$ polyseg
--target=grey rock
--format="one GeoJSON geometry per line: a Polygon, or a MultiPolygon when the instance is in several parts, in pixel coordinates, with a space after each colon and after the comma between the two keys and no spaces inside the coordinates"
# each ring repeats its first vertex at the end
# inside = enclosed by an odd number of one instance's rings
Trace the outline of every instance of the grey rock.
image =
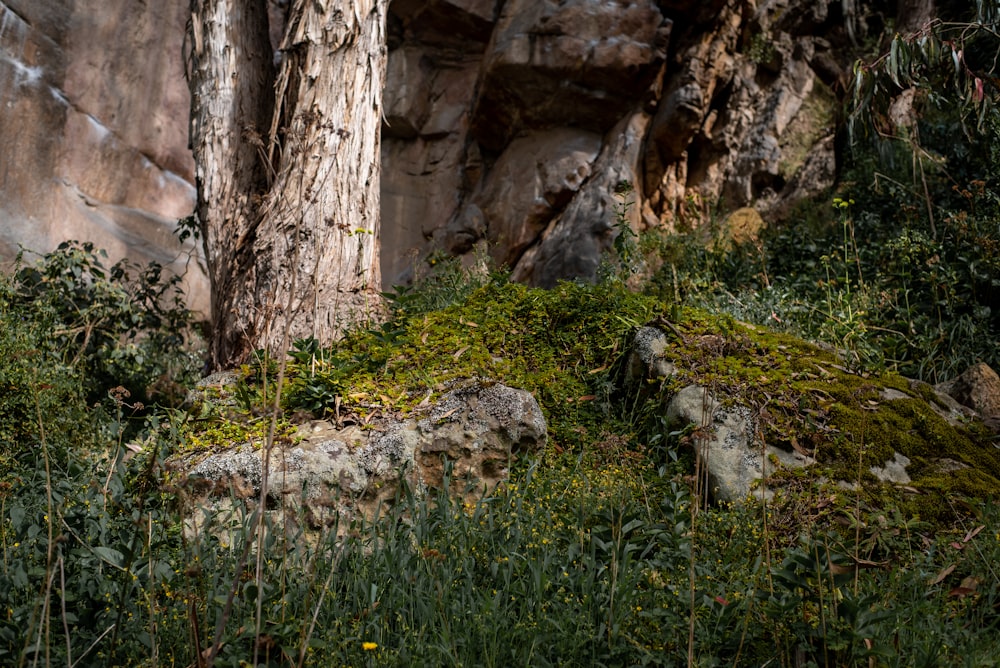
{"type": "Polygon", "coordinates": [[[912,481],[906,469],[911,463],[909,458],[897,452],[893,452],[893,460],[886,461],[882,466],[874,466],[870,467],[871,472],[881,481],[899,484],[907,484],[912,481]]]}
{"type": "Polygon", "coordinates": [[[676,370],[674,364],[665,358],[664,354],[669,342],[667,334],[655,327],[644,326],[639,329],[635,336],[628,366],[628,382],[635,383],[650,378],[660,379],[672,376],[676,370]]]}
{"type": "Polygon", "coordinates": [[[268,511],[276,525],[288,530],[297,526],[312,530],[334,527],[342,534],[354,520],[370,520],[386,510],[406,483],[416,496],[443,487],[447,478],[450,492],[471,503],[505,479],[513,458],[539,450],[547,439],[546,421],[532,394],[500,384],[476,381],[450,392],[418,414],[405,420],[387,422],[365,431],[356,426],[341,428],[327,421],[316,421],[300,426],[291,446],[274,446],[269,454],[246,443],[195,461],[179,462],[210,514],[232,509],[232,498],[260,497],[266,470],[268,511]]]}
{"type": "Polygon", "coordinates": [[[771,446],[762,446],[758,437],[756,417],[748,407],[739,405],[724,406],[714,398],[708,390],[697,385],[690,385],[677,393],[669,402],[666,413],[668,422],[677,426],[694,424],[703,431],[693,438],[707,472],[710,497],[719,502],[743,502],[752,494],[758,497],[770,497],[770,491],[757,488],[757,483],[776,470],[775,460],[780,466],[798,468],[813,465],[814,459],[795,453],[787,452],[771,446]]]}

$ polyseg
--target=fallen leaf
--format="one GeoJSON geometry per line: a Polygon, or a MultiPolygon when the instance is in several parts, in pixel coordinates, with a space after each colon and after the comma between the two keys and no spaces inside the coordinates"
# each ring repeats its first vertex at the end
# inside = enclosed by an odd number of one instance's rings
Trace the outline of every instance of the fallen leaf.
{"type": "Polygon", "coordinates": [[[956,542],[951,542],[949,545],[955,549],[959,551],[964,549],[964,544],[963,544],[956,542]]]}
{"type": "Polygon", "coordinates": [[[595,399],[596,399],[596,395],[585,395],[580,397],[579,398],[578,396],[577,401],[591,401],[595,399]]]}
{"type": "Polygon", "coordinates": [[[453,354],[453,359],[457,360],[471,347],[467,345],[461,348],[453,354]]]}
{"type": "Polygon", "coordinates": [[[968,542],[982,531],[985,527],[985,525],[981,525],[976,528],[968,532],[963,540],[966,544],[968,542]]]}
{"type": "Polygon", "coordinates": [[[810,456],[812,453],[812,451],[800,445],[797,438],[793,434],[791,437],[791,444],[794,451],[805,456],[810,456]]]}
{"type": "Polygon", "coordinates": [[[955,570],[956,566],[957,565],[953,564],[948,567],[942,570],[929,584],[933,586],[941,582],[949,575],[955,570]]]}
{"type": "Polygon", "coordinates": [[[421,337],[421,340],[420,338],[422,344],[426,345],[429,334],[429,332],[424,332],[421,337]]]}
{"type": "Polygon", "coordinates": [[[608,365],[605,365],[588,371],[588,374],[594,374],[602,372],[608,369],[608,365]]]}
{"type": "Polygon", "coordinates": [[[855,568],[853,566],[849,566],[833,563],[832,560],[829,564],[830,572],[834,575],[840,575],[854,572],[855,568]]]}

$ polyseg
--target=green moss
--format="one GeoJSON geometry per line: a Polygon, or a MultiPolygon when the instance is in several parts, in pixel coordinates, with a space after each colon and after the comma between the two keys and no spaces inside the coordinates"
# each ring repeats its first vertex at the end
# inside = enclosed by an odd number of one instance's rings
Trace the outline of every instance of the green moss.
{"type": "Polygon", "coordinates": [[[390,414],[405,415],[421,402],[432,400],[448,390],[453,382],[471,378],[489,379],[532,391],[548,419],[551,441],[560,448],[577,448],[598,438],[608,429],[613,375],[637,328],[658,314],[662,306],[655,300],[611,284],[598,287],[564,283],[551,290],[532,289],[515,283],[493,282],[471,293],[461,304],[416,315],[401,315],[380,329],[355,332],[331,348],[320,352],[315,359],[291,364],[285,406],[288,411],[305,408],[317,416],[342,415],[390,414]]]}
{"type": "MultiPolygon", "coordinates": [[[[249,418],[245,420],[217,418],[192,425],[185,430],[180,441],[182,450],[189,451],[216,450],[230,447],[234,445],[248,443],[257,448],[263,447],[267,440],[270,420],[263,418],[249,418]]],[[[275,432],[275,441],[291,439],[296,429],[288,420],[280,420],[275,432]]]]}
{"type": "Polygon", "coordinates": [[[932,389],[892,373],[873,375],[851,372],[835,353],[786,335],[697,312],[686,312],[681,327],[685,339],[673,342],[667,354],[679,370],[679,380],[668,385],[670,392],[693,382],[707,387],[720,399],[728,397],[757,409],[762,435],[769,445],[810,450],[820,463],[815,472],[831,478],[865,484],[864,496],[874,503],[903,503],[911,512],[928,515],[921,505],[937,508],[942,502],[942,495],[970,495],[977,499],[995,495],[1000,489],[1000,453],[990,446],[985,431],[951,425],[932,408],[938,400],[932,389]],[[896,451],[910,458],[911,488],[921,490],[917,502],[878,484],[868,470],[893,458],[896,451]],[[971,467],[956,475],[940,473],[939,459],[950,459],[971,467]],[[885,395],[888,388],[906,396],[892,399],[885,395]]]}
{"type": "MultiPolygon", "coordinates": [[[[691,383],[707,387],[721,400],[743,403],[757,412],[762,436],[769,445],[812,452],[820,464],[808,474],[863,483],[862,493],[873,504],[905,502],[912,512],[923,512],[895,490],[876,485],[868,467],[884,464],[896,451],[911,458],[912,486],[939,500],[941,494],[991,494],[1000,489],[1000,460],[982,434],[954,427],[931,409],[926,390],[895,374],[870,375],[852,372],[834,352],[790,336],[693,309],[673,310],[651,297],[634,294],[617,285],[586,286],[568,283],[546,291],[498,281],[477,288],[460,303],[437,310],[398,315],[380,329],[355,332],[325,351],[300,341],[288,365],[284,406],[287,416],[304,409],[313,415],[365,424],[377,417],[403,416],[470,378],[501,382],[533,392],[549,423],[550,453],[583,453],[598,468],[612,456],[606,444],[615,443],[615,452],[659,452],[664,457],[663,405],[674,392],[691,383]],[[676,376],[656,384],[624,388],[620,379],[637,328],[669,313],[672,319],[666,356],[676,367],[676,376]],[[978,469],[977,475],[942,476],[934,461],[945,457],[978,469]],[[888,400],[885,388],[903,393],[907,398],[888,400]]],[[[205,442],[230,439],[230,428],[243,440],[255,438],[250,423],[238,427],[219,425],[197,436],[205,442]]]]}

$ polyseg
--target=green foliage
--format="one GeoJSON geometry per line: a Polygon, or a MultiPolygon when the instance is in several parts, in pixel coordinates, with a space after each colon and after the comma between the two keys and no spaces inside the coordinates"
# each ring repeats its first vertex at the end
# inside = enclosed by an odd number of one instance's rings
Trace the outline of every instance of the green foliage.
{"type": "Polygon", "coordinates": [[[631,183],[623,180],[616,185],[615,194],[617,200],[615,206],[615,220],[613,226],[615,234],[612,246],[614,252],[612,256],[607,257],[599,268],[598,275],[600,282],[615,281],[625,284],[642,270],[642,257],[639,251],[638,237],[629,224],[628,213],[635,203],[633,198],[634,190],[631,183]]]}
{"type": "Polygon", "coordinates": [[[397,317],[408,315],[416,315],[443,308],[464,301],[471,292],[492,282],[504,282],[507,275],[503,272],[488,272],[484,269],[468,269],[463,267],[460,260],[442,253],[434,253],[425,261],[429,268],[426,273],[418,275],[411,285],[394,286],[393,290],[385,293],[393,313],[397,317]]]}
{"type": "Polygon", "coordinates": [[[957,16],[936,18],[911,35],[893,35],[888,51],[870,63],[859,61],[854,68],[848,128],[854,138],[868,137],[879,143],[891,139],[904,139],[919,143],[919,133],[912,135],[914,118],[900,102],[904,91],[916,92],[919,97],[916,101],[917,112],[924,105],[947,107],[962,121],[973,116],[980,131],[986,120],[996,113],[996,100],[1000,91],[998,87],[996,51],[1000,38],[1000,10],[994,2],[977,2],[975,7],[953,9],[957,16]]]}
{"type": "MultiPolygon", "coordinates": [[[[0,429],[10,465],[0,486],[0,664],[195,665],[208,656],[214,666],[265,665],[650,665],[760,665],[776,659],[783,665],[948,664],[991,660],[1000,584],[994,565],[1000,557],[1000,511],[977,501],[960,513],[969,524],[956,533],[857,502],[848,504],[819,489],[773,505],[699,507],[690,492],[691,449],[658,418],[659,385],[622,388],[620,376],[635,328],[663,315],[663,304],[612,281],[596,286],[565,284],[546,292],[493,279],[470,290],[448,289],[447,307],[434,310],[417,294],[381,328],[354,332],[330,349],[300,339],[290,353],[286,413],[304,410],[343,419],[406,411],[459,379],[477,375],[528,388],[538,396],[550,425],[550,448],[478,503],[465,504],[443,493],[418,497],[404,489],[385,516],[371,523],[330,527],[326,534],[304,537],[293,530],[304,518],[258,532],[255,505],[232,494],[227,512],[182,536],[182,519],[202,516],[187,504],[164,459],[200,438],[243,439],[262,424],[257,415],[275,395],[275,360],[265,357],[244,372],[234,396],[206,396],[189,414],[173,409],[149,420],[139,438],[126,445],[127,397],[96,408],[84,401],[83,362],[47,346],[49,310],[35,318],[25,303],[0,311],[0,344],[12,353],[0,359],[1,396],[0,429]],[[10,455],[22,438],[33,447],[10,455]]],[[[830,395],[865,416],[865,379],[837,370],[818,349],[786,337],[750,330],[731,319],[685,310],[672,313],[679,338],[671,351],[687,376],[772,396],[771,409],[794,422],[816,421],[830,395]],[[721,343],[712,355],[697,343],[714,334],[721,343]],[[806,398],[796,405],[782,392],[790,388],[806,398]]],[[[939,424],[913,410],[904,432],[934,433],[939,424]]]]}
{"type": "Polygon", "coordinates": [[[47,331],[42,346],[48,352],[60,355],[67,366],[79,366],[87,400],[93,402],[105,399],[109,390],[122,385],[136,400],[176,403],[183,399],[181,387],[193,378],[201,366],[189,347],[191,314],[184,306],[178,277],[165,278],[161,265],[153,263],[142,269],[123,260],[106,269],[102,259],[106,254],[89,243],[65,242],[54,251],[41,257],[35,264],[19,264],[10,283],[3,308],[35,321],[47,331]]]}
{"type": "Polygon", "coordinates": [[[870,370],[889,369],[934,383],[956,376],[977,361],[1000,366],[1000,242],[994,221],[1000,216],[999,120],[990,118],[985,131],[970,144],[956,143],[943,127],[923,133],[941,151],[940,167],[925,174],[931,207],[925,199],[920,173],[911,161],[897,160],[898,169],[879,165],[876,155],[857,149],[848,177],[851,181],[850,197],[834,198],[834,208],[827,203],[809,203],[785,223],[767,230],[759,245],[742,245],[729,250],[704,248],[696,235],[681,235],[658,243],[665,262],[649,289],[663,297],[826,342],[850,354],[853,367],[870,370]],[[916,179],[917,187],[903,185],[916,179]]]}
{"type": "Polygon", "coordinates": [[[36,462],[46,425],[65,425],[67,430],[58,429],[49,437],[49,447],[62,452],[89,443],[96,434],[94,426],[87,416],[82,379],[78,369],[65,364],[61,356],[50,348],[47,328],[25,316],[23,310],[10,308],[13,287],[5,280],[0,280],[0,373],[0,477],[15,471],[25,459],[36,462]]]}
{"type": "Polygon", "coordinates": [[[496,380],[534,392],[550,420],[550,436],[563,446],[576,447],[584,433],[589,441],[600,437],[600,425],[606,423],[612,391],[611,379],[636,327],[655,317],[659,308],[655,300],[631,292],[618,282],[598,287],[564,283],[549,291],[508,283],[501,277],[468,293],[465,300],[437,311],[406,312],[414,302],[406,301],[394,318],[379,328],[354,332],[324,351],[309,342],[301,342],[288,366],[289,385],[284,395],[286,411],[305,410],[321,416],[339,411],[363,421],[375,412],[405,412],[447,390],[451,382],[472,378],[496,380]]]}
{"type": "MultiPolygon", "coordinates": [[[[90,369],[114,369],[114,365],[101,357],[112,353],[105,320],[120,310],[115,273],[110,280],[87,248],[63,247],[39,265],[0,280],[0,510],[0,547],[4,566],[0,572],[0,663],[8,665],[71,663],[70,658],[88,663],[117,663],[96,646],[101,638],[119,638],[119,630],[140,613],[137,583],[160,576],[165,566],[148,555],[142,564],[135,562],[142,542],[159,541],[177,530],[152,480],[156,452],[125,461],[124,435],[138,406],[126,402],[128,391],[119,385],[96,406],[86,396],[107,387],[86,375],[90,369]]],[[[138,635],[120,639],[132,657],[144,651],[138,635]]]]}

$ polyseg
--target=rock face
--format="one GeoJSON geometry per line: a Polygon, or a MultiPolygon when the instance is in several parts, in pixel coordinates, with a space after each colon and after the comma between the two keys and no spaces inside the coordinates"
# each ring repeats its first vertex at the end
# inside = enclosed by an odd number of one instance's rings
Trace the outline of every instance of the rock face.
{"type": "MultiPolygon", "coordinates": [[[[392,0],[388,22],[389,56],[383,134],[382,253],[385,284],[407,280],[426,256],[439,249],[473,263],[487,255],[511,268],[516,279],[544,287],[566,278],[592,279],[616,232],[616,185],[626,179],[635,189],[626,220],[635,230],[692,221],[720,201],[725,209],[753,206],[766,219],[831,183],[837,166],[832,142],[835,95],[845,75],[848,37],[840,2],[803,0],[764,3],[566,0],[392,0]]],[[[118,253],[188,269],[196,305],[208,299],[204,279],[169,235],[175,220],[192,212],[193,170],[187,144],[188,96],[181,55],[187,2],[126,0],[111,6],[94,0],[0,0],[0,171],[0,253],[9,256],[19,244],[45,251],[67,238],[89,239],[118,253]]],[[[272,37],[280,33],[284,3],[271,1],[272,37]]]]}
{"type": "Polygon", "coordinates": [[[186,276],[186,287],[195,309],[207,310],[207,283],[193,244],[183,248],[172,234],[178,219],[190,214],[194,205],[193,164],[187,145],[188,96],[181,57],[183,29],[187,14],[186,2],[106,4],[97,0],[2,0],[0,10],[0,260],[12,258],[20,246],[43,253],[67,239],[90,240],[113,256],[144,262],[154,260],[186,276]]]}
{"type": "Polygon", "coordinates": [[[512,269],[514,279],[546,287],[563,278],[592,279],[616,232],[616,184],[627,179],[636,190],[626,221],[636,230],[691,222],[720,200],[726,209],[751,206],[766,217],[784,212],[798,198],[816,194],[832,183],[837,165],[832,142],[835,99],[829,88],[839,86],[848,62],[838,47],[848,42],[839,2],[792,0],[783,3],[657,2],[606,3],[595,0],[525,0],[421,3],[395,1],[391,6],[390,72],[386,92],[387,122],[383,154],[385,186],[383,268],[386,282],[408,277],[417,259],[437,248],[472,260],[486,254],[512,269]]]}
{"type": "MultiPolygon", "coordinates": [[[[470,502],[493,490],[506,477],[511,459],[541,450],[547,438],[546,423],[539,406],[530,393],[498,384],[475,383],[449,393],[411,419],[384,423],[371,430],[352,425],[342,429],[327,421],[315,421],[301,426],[291,445],[273,447],[267,465],[268,501],[272,517],[286,527],[303,521],[305,528],[314,530],[336,526],[339,532],[345,532],[353,519],[371,519],[391,505],[405,479],[414,495],[442,489],[447,469],[450,493],[470,502]]],[[[265,467],[261,448],[246,444],[193,462],[180,463],[202,504],[210,508],[214,517],[232,506],[233,498],[258,498],[263,484],[265,467]]]]}
{"type": "Polygon", "coordinates": [[[938,385],[937,389],[950,395],[962,405],[976,412],[984,418],[995,421],[1000,418],[1000,376],[988,365],[980,362],[972,366],[955,379],[938,385]]]}

